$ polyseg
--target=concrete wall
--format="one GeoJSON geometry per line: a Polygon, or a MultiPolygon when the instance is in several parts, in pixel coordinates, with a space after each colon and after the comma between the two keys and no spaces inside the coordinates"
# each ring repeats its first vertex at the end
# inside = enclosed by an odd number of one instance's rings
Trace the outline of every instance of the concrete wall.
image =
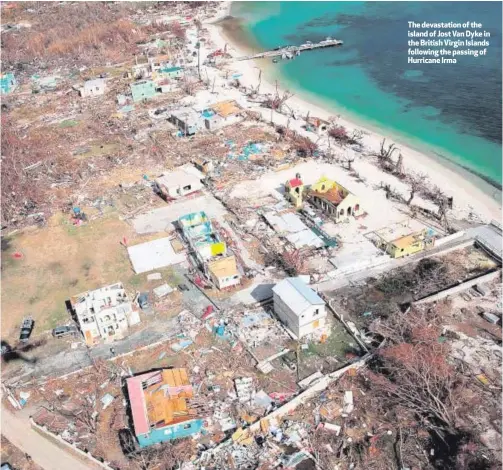
{"type": "Polygon", "coordinates": [[[219,278],[212,273],[210,271],[210,275],[213,281],[217,286],[219,289],[223,289],[234,286],[239,285],[241,281],[240,277],[234,278],[234,276],[222,278],[219,278]]]}
{"type": "Polygon", "coordinates": [[[465,233],[464,231],[459,231],[447,236],[435,240],[435,247],[438,247],[457,239],[462,237],[466,234],[465,233]]]}
{"type": "Polygon", "coordinates": [[[500,270],[496,270],[496,271],[483,275],[460,284],[460,285],[449,288],[432,295],[419,300],[412,304],[421,304],[433,302],[464,291],[474,286],[474,285],[492,281],[500,276],[500,270]]]}
{"type": "Polygon", "coordinates": [[[154,429],[147,435],[142,435],[136,436],[141,447],[147,447],[151,445],[176,439],[184,438],[197,433],[200,431],[203,425],[203,420],[199,419],[196,419],[158,429],[154,429]]]}
{"type": "Polygon", "coordinates": [[[298,337],[299,331],[299,320],[298,316],[294,314],[287,304],[273,291],[274,308],[274,312],[289,329],[298,337]]]}
{"type": "Polygon", "coordinates": [[[303,325],[299,327],[299,333],[298,337],[301,338],[319,329],[324,327],[326,322],[326,315],[323,315],[318,317],[320,318],[312,320],[310,323],[303,325]],[[318,324],[314,325],[317,320],[318,324]]]}
{"type": "Polygon", "coordinates": [[[299,338],[313,332],[314,330],[324,326],[327,313],[324,305],[319,305],[311,306],[303,312],[300,317],[296,315],[288,305],[275,293],[273,293],[274,305],[274,311],[276,314],[289,329],[299,338]],[[314,322],[318,320],[319,322],[317,327],[314,326],[314,322]],[[319,310],[319,314],[314,314],[317,309],[319,310]]]}
{"type": "MultiPolygon", "coordinates": [[[[330,384],[334,382],[351,369],[358,369],[364,366],[371,356],[371,354],[367,354],[357,361],[321,378],[313,385],[279,408],[262,418],[266,420],[274,418],[278,419],[290,413],[302,404],[313,398],[326,389],[330,384]]],[[[216,447],[205,452],[200,457],[199,462],[204,462],[207,458],[217,454],[224,449],[233,443],[232,437],[221,443],[216,447]]],[[[261,419],[247,428],[253,433],[261,431],[261,419]]]]}

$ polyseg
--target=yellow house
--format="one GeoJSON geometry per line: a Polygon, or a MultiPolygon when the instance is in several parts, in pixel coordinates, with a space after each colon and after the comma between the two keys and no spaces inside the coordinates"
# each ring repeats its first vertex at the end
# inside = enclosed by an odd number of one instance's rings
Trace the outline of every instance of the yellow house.
{"type": "Polygon", "coordinates": [[[427,228],[411,219],[405,221],[396,223],[375,232],[377,236],[377,246],[394,258],[398,258],[419,252],[434,246],[434,238],[429,236],[427,228]]]}
{"type": "Polygon", "coordinates": [[[303,201],[304,185],[301,179],[300,174],[297,174],[295,178],[288,180],[285,184],[285,195],[286,199],[290,201],[296,208],[302,207],[303,201]]]}
{"type": "Polygon", "coordinates": [[[233,255],[217,259],[208,263],[208,270],[211,278],[219,290],[240,284],[240,275],[238,269],[236,260],[234,255],[233,255]]]}
{"type": "Polygon", "coordinates": [[[308,196],[313,205],[323,210],[332,217],[336,223],[348,221],[352,217],[356,217],[365,214],[361,207],[359,198],[341,185],[327,177],[323,176],[314,184],[309,189],[308,196]]]}

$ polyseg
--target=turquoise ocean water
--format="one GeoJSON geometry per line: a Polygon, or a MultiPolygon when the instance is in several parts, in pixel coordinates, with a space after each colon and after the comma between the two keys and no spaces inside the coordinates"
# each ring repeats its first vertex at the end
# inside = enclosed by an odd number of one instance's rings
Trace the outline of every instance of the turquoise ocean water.
{"type": "Polygon", "coordinates": [[[415,147],[435,153],[470,170],[499,187],[502,181],[501,98],[501,3],[497,2],[233,2],[231,14],[243,20],[243,25],[254,46],[266,49],[288,44],[301,44],[307,40],[315,42],[330,36],[345,41],[343,46],[304,53],[294,60],[274,63],[274,73],[281,76],[280,84],[307,94],[321,104],[339,110],[342,114],[400,137],[415,147]],[[487,55],[483,57],[460,57],[457,64],[407,64],[407,21],[424,22],[454,22],[477,21],[491,34],[487,55]]]}

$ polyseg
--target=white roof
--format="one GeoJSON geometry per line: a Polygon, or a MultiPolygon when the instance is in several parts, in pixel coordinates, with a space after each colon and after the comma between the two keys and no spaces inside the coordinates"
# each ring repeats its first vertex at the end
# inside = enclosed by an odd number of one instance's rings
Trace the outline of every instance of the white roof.
{"type": "Polygon", "coordinates": [[[129,256],[134,270],[136,274],[146,272],[165,267],[169,265],[178,264],[184,262],[186,258],[184,254],[178,254],[174,251],[169,237],[165,237],[157,240],[128,247],[129,256]]]}
{"type": "Polygon", "coordinates": [[[277,232],[281,233],[286,232],[291,234],[300,232],[308,228],[296,214],[292,213],[288,213],[280,214],[273,212],[268,212],[263,214],[267,221],[277,232]]]}
{"type": "Polygon", "coordinates": [[[202,173],[193,166],[184,166],[178,168],[175,170],[164,174],[157,178],[156,179],[157,182],[167,187],[174,186],[178,187],[181,186],[194,185],[198,183],[202,186],[200,182],[204,177],[202,173]]]}
{"type": "Polygon", "coordinates": [[[305,246],[310,246],[316,248],[320,248],[326,245],[325,244],[324,241],[310,229],[306,227],[306,229],[296,233],[292,233],[286,236],[287,240],[293,244],[297,248],[301,248],[305,246]]]}
{"type": "Polygon", "coordinates": [[[84,86],[87,88],[89,88],[100,87],[105,86],[105,79],[98,78],[98,79],[89,80],[85,82],[84,86]]]}
{"type": "Polygon", "coordinates": [[[414,219],[408,219],[403,221],[394,223],[388,226],[381,229],[375,231],[376,234],[381,237],[384,241],[388,243],[394,241],[398,239],[418,232],[427,228],[427,227],[414,219]]]}
{"type": "Polygon", "coordinates": [[[325,305],[325,303],[318,294],[307,285],[305,283],[300,277],[296,277],[292,278],[287,278],[278,283],[273,289],[273,291],[292,310],[292,312],[299,316],[308,308],[314,305],[325,305]]]}
{"type": "Polygon", "coordinates": [[[201,119],[201,115],[191,108],[179,108],[171,111],[171,115],[183,122],[185,122],[188,124],[197,124],[201,119]]]}

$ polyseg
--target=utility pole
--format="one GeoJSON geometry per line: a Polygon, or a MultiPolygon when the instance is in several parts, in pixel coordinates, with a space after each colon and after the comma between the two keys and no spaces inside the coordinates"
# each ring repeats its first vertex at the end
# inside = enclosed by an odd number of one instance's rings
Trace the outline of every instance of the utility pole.
{"type": "Polygon", "coordinates": [[[196,45],[197,50],[198,64],[198,74],[200,82],[202,80],[201,77],[200,60],[200,42],[197,42],[196,45]]]}

